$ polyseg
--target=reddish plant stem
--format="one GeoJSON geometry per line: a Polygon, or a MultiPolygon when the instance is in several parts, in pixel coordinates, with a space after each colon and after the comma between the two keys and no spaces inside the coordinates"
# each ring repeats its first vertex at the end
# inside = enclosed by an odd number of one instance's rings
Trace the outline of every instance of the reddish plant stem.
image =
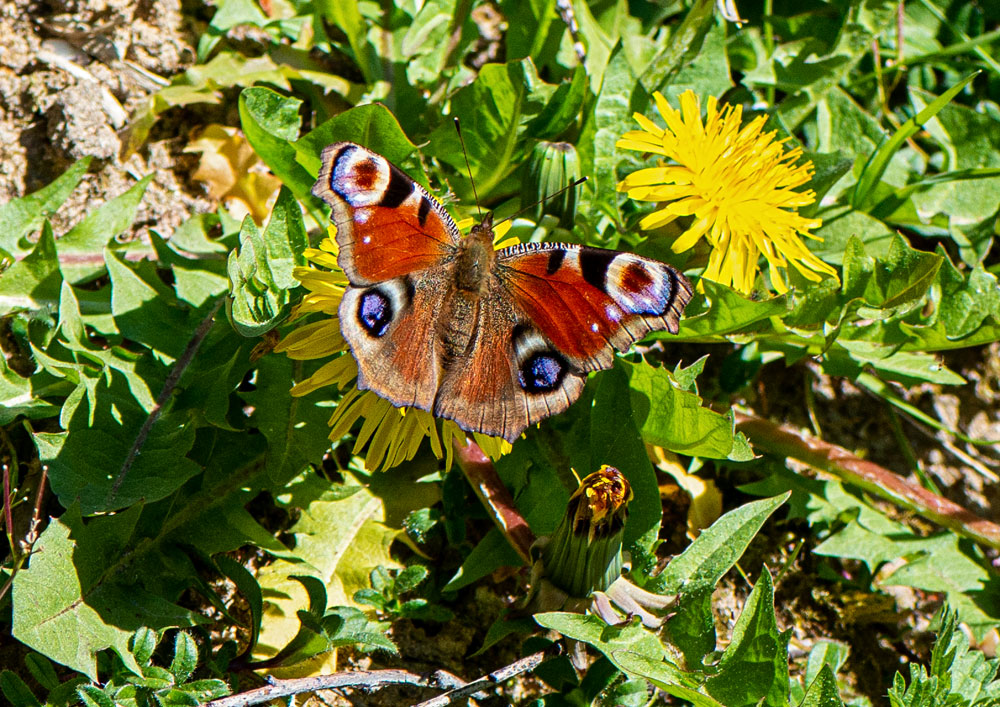
{"type": "Polygon", "coordinates": [[[489,510],[495,522],[512,546],[527,565],[531,565],[530,548],[537,538],[517,508],[511,495],[500,479],[493,463],[470,437],[464,447],[456,437],[453,445],[459,466],[484,506],[489,510]]]}
{"type": "Polygon", "coordinates": [[[1000,526],[982,518],[955,503],[903,479],[894,473],[872,462],[861,459],[847,450],[824,441],[803,435],[789,426],[779,425],[763,419],[735,412],[737,430],[746,434],[755,448],[778,456],[791,457],[832,474],[844,481],[914,512],[925,518],[983,545],[1000,549],[1000,526]]]}

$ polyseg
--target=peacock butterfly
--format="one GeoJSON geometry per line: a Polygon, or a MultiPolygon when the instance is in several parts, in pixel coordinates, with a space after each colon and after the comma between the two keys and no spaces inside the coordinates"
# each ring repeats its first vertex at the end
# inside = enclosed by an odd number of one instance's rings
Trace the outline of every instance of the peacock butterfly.
{"type": "Polygon", "coordinates": [[[338,142],[323,149],[321,171],[312,192],[330,204],[337,228],[338,262],[349,282],[338,312],[341,330],[359,367],[357,388],[371,390],[396,406],[412,406],[455,421],[462,429],[515,440],[527,426],[567,409],[580,395],[589,372],[611,367],[615,350],[623,352],[651,331],[677,332],[681,313],[693,294],[687,278],[667,264],[629,253],[561,243],[524,243],[496,251],[490,213],[463,238],[454,221],[436,199],[384,157],[352,142],[338,142]]]}

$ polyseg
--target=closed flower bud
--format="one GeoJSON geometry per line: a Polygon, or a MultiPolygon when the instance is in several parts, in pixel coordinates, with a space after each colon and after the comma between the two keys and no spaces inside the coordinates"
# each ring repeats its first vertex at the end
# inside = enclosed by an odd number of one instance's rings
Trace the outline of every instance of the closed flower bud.
{"type": "Polygon", "coordinates": [[[546,577],[552,584],[572,597],[586,597],[593,591],[603,591],[620,576],[622,565],[621,547],[627,513],[627,503],[633,498],[630,486],[622,472],[605,464],[600,470],[585,477],[577,490],[570,498],[566,514],[542,551],[542,560],[546,577]]]}
{"type": "Polygon", "coordinates": [[[539,141],[533,149],[529,162],[527,179],[524,179],[521,198],[523,206],[537,202],[531,212],[536,222],[540,220],[543,214],[550,214],[559,218],[559,226],[567,229],[573,226],[576,211],[577,187],[570,184],[580,176],[579,159],[575,148],[571,143],[539,141]],[[564,188],[559,196],[552,196],[564,188]]]}

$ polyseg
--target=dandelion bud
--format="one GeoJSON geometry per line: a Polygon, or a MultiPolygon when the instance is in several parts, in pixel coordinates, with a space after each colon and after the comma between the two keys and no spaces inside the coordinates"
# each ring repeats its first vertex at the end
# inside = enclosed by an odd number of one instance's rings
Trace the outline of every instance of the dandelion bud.
{"type": "Polygon", "coordinates": [[[633,498],[630,485],[622,473],[614,467],[603,465],[600,470],[585,477],[570,499],[566,514],[542,551],[542,560],[546,577],[552,584],[572,597],[586,597],[593,591],[603,591],[620,576],[622,565],[621,547],[627,513],[627,503],[633,498]]]}
{"type": "Polygon", "coordinates": [[[566,188],[580,176],[579,159],[575,148],[571,143],[540,141],[535,145],[530,158],[527,177],[523,183],[521,198],[524,205],[537,202],[531,212],[536,222],[541,218],[542,214],[550,214],[559,218],[559,226],[570,229],[573,225],[576,211],[577,187],[566,188]],[[558,197],[551,196],[564,189],[558,197]]]}

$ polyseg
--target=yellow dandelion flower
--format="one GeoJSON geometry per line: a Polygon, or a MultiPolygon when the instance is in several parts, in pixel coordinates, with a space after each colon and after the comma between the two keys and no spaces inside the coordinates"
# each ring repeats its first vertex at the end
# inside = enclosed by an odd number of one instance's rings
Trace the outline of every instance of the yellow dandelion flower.
{"type": "Polygon", "coordinates": [[[665,130],[643,115],[633,115],[641,130],[625,132],[617,147],[665,156],[658,166],[632,172],[617,187],[632,199],[666,203],[640,221],[640,228],[651,229],[663,226],[684,215],[692,218],[690,226],[671,246],[675,253],[689,249],[703,236],[711,246],[708,265],[702,276],[748,294],[752,290],[762,254],[768,264],[771,283],[780,293],[788,290],[786,274],[789,263],[807,280],[818,281],[825,276],[838,277],[834,268],[809,251],[799,236],[821,240],[809,231],[822,225],[820,219],[801,217],[796,210],[815,201],[814,191],[794,191],[812,178],[812,163],[794,164],[802,155],[802,148],[784,149],[785,140],[774,140],[775,131],[762,133],[765,117],[758,117],[741,127],[742,107],[726,105],[719,111],[715,97],[709,97],[703,123],[700,99],[690,90],[680,95],[680,112],[671,107],[660,93],[654,94],[657,107],[666,124],[665,130]]]}
{"type": "MultiPolygon", "coordinates": [[[[291,395],[302,396],[324,387],[334,385],[345,391],[329,421],[331,440],[338,440],[348,433],[357,421],[364,420],[353,449],[353,454],[358,454],[368,445],[365,463],[368,469],[388,469],[414,457],[424,439],[428,437],[433,454],[446,460],[446,466],[450,468],[453,457],[453,442],[465,444],[466,434],[451,420],[444,420],[440,432],[431,413],[413,408],[397,408],[370,391],[360,391],[354,386],[358,373],[356,362],[349,352],[340,330],[337,310],[349,281],[337,264],[337,247],[335,239],[335,227],[331,226],[328,237],[316,248],[307,249],[304,254],[312,266],[295,268],[294,275],[308,291],[292,317],[316,312],[326,317],[304,324],[289,333],[274,349],[296,360],[312,360],[335,357],[292,388],[291,395]]],[[[487,455],[495,459],[510,450],[510,444],[502,439],[474,433],[475,440],[487,455]]],[[[497,239],[502,238],[510,228],[497,228],[497,239]]]]}

